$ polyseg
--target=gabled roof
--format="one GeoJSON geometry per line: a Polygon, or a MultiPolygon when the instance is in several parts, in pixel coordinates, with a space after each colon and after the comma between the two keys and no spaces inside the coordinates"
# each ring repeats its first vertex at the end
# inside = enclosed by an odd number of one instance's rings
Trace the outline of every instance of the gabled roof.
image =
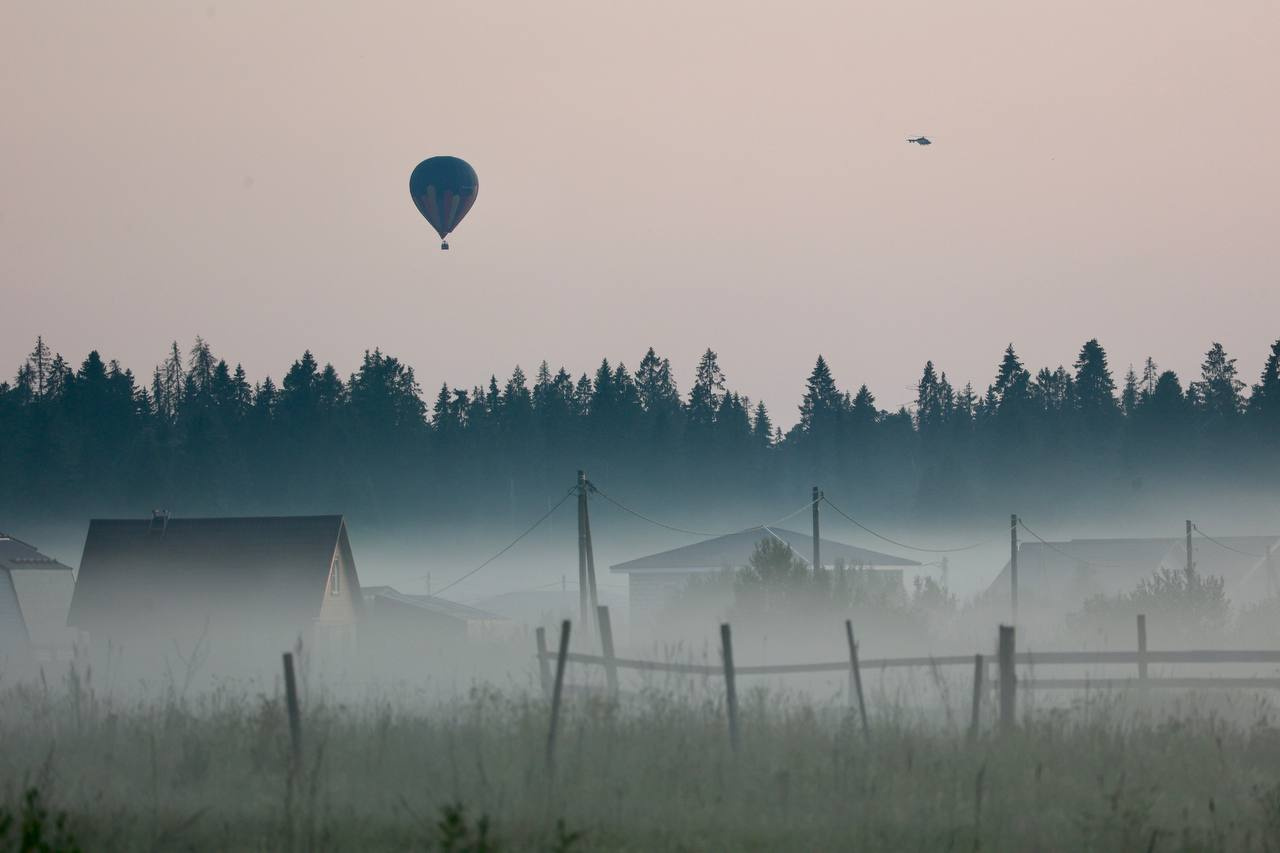
{"type": "MultiPolygon", "coordinates": [[[[640,571],[712,571],[724,568],[738,568],[746,566],[757,544],[763,539],[775,537],[785,542],[805,560],[811,558],[812,536],[778,528],[756,527],[613,565],[610,571],[621,573],[640,571]]],[[[850,565],[886,567],[919,566],[917,561],[865,549],[826,539],[820,539],[821,554],[823,565],[832,565],[839,559],[850,565]]]]}
{"type": "Polygon", "coordinates": [[[363,590],[366,600],[382,598],[429,612],[466,621],[507,621],[503,616],[453,601],[428,595],[404,594],[389,586],[365,586],[363,590]]]}
{"type": "Polygon", "coordinates": [[[7,667],[27,663],[30,659],[30,640],[20,604],[8,570],[0,567],[0,673],[7,667]]]}
{"type": "Polygon", "coordinates": [[[340,549],[350,570],[347,580],[357,608],[362,601],[342,515],[216,518],[169,518],[159,524],[150,519],[94,519],[90,524],[68,623],[91,631],[104,623],[119,624],[141,611],[174,617],[195,612],[250,612],[283,623],[296,623],[317,616],[322,605],[335,549],[340,549]]]}
{"type": "Polygon", "coordinates": [[[74,569],[39,552],[34,546],[6,534],[0,533],[0,659],[5,656],[5,649],[43,649],[56,646],[70,648],[73,633],[66,630],[66,621],[74,587],[74,569]]]}
{"type": "Polygon", "coordinates": [[[40,553],[34,546],[6,534],[0,532],[0,568],[15,570],[29,569],[33,568],[72,571],[71,567],[65,565],[53,558],[40,553]]]}

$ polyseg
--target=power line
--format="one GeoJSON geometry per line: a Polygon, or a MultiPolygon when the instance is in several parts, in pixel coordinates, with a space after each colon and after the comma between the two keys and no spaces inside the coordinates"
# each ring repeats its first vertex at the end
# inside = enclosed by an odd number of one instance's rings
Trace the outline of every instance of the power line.
{"type": "Polygon", "coordinates": [[[1262,554],[1257,554],[1240,550],[1230,546],[1208,535],[1193,523],[1191,527],[1204,538],[1224,549],[1241,555],[1253,558],[1262,559],[1268,555],[1262,554]]]}
{"type": "Polygon", "coordinates": [[[601,490],[588,480],[588,487],[589,491],[600,496],[623,511],[653,525],[672,531],[700,537],[718,537],[726,534],[717,532],[698,531],[669,524],[650,517],[620,502],[601,490]]]}
{"type": "Polygon", "coordinates": [[[848,521],[869,534],[896,546],[910,550],[928,553],[951,553],[971,550],[991,543],[1000,537],[992,537],[982,541],[968,545],[945,548],[934,548],[914,546],[899,541],[883,535],[861,523],[823,496],[821,499],[829,506],[848,521]]]}
{"type": "Polygon", "coordinates": [[[569,489],[562,498],[535,522],[499,551],[479,565],[435,592],[437,596],[455,586],[486,567],[503,555],[512,548],[547,519],[577,491],[576,485],[569,489]]]}
{"type": "Polygon", "coordinates": [[[1074,562],[1093,568],[1122,568],[1125,564],[1119,563],[1101,562],[1087,559],[1064,551],[1041,537],[1026,525],[1024,520],[1019,515],[1017,524],[1043,545],[1074,562]]]}
{"type": "Polygon", "coordinates": [[[795,510],[775,520],[734,530],[717,532],[699,531],[672,525],[653,518],[640,512],[621,502],[604,492],[593,483],[588,481],[589,492],[599,495],[620,509],[646,522],[662,528],[690,535],[711,538],[716,538],[756,529],[766,529],[779,524],[811,508],[814,503],[812,499],[795,510]]]}

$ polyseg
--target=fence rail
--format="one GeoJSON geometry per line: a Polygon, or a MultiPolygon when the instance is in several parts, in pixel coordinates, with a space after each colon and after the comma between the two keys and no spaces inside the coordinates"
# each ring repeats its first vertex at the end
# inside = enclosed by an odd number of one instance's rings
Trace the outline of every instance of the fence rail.
{"type": "MultiPolygon", "coordinates": [[[[1149,676],[1149,664],[1280,664],[1280,650],[1210,650],[1150,651],[1147,647],[1146,616],[1137,615],[1137,650],[1016,652],[1015,628],[1001,624],[998,629],[997,677],[992,683],[998,694],[999,731],[1006,734],[1017,725],[1017,694],[1020,690],[1201,689],[1280,689],[1280,676],[1274,673],[1249,677],[1233,675],[1188,677],[1149,676]],[[1136,665],[1136,677],[1043,678],[1018,676],[1018,667],[1069,665],[1136,665]]],[[[548,767],[552,763],[555,733],[565,670],[568,663],[603,667],[608,676],[610,697],[617,697],[617,670],[723,677],[726,694],[726,710],[731,746],[737,752],[741,741],[735,683],[738,676],[814,673],[848,673],[850,704],[856,699],[864,737],[871,738],[860,671],[973,666],[973,702],[968,738],[978,737],[982,726],[982,708],[988,662],[980,655],[923,656],[859,660],[852,624],[845,620],[849,659],[831,662],[746,666],[735,665],[729,624],[721,624],[721,665],[620,658],[615,655],[606,607],[599,607],[602,628],[602,655],[568,652],[569,621],[562,622],[560,649],[554,655],[549,652],[542,629],[537,632],[537,658],[544,690],[549,690],[552,705],[551,726],[548,744],[548,767]],[[557,661],[554,688],[548,689],[550,660],[557,661]]]]}
{"type": "MultiPolygon", "coordinates": [[[[1223,664],[1237,663],[1280,664],[1280,651],[1264,650],[1186,650],[1182,651],[1079,651],[1022,652],[1015,655],[1015,663],[1022,666],[1140,664],[1223,664]]],[[[723,675],[723,666],[634,659],[569,652],[566,661],[588,665],[613,666],[620,669],[693,675],[723,675]]],[[[974,655],[952,655],[870,659],[860,660],[861,669],[935,668],[959,666],[973,667],[974,655]]],[[[834,672],[847,673],[851,663],[846,661],[768,665],[737,665],[734,670],[739,676],[796,674],[834,672]]],[[[1097,685],[1128,683],[1134,679],[1038,679],[1025,684],[1047,687],[1091,683],[1097,685]]],[[[1220,682],[1228,679],[1214,678],[1147,678],[1147,682],[1186,682],[1220,682]]],[[[554,661],[557,655],[548,651],[540,651],[537,656],[540,660],[554,661]]],[[[1280,685],[1280,679],[1229,679],[1254,683],[1275,681],[1280,685]]]]}

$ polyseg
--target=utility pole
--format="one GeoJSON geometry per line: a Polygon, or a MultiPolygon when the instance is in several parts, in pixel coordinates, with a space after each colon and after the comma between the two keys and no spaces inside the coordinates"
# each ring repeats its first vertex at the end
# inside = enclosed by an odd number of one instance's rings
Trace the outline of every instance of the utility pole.
{"type": "Polygon", "coordinates": [[[1016,514],[1011,514],[1010,537],[1011,548],[1010,557],[1010,589],[1012,622],[1016,627],[1018,619],[1018,586],[1017,582],[1018,564],[1018,518],[1016,514]]]}
{"type": "Polygon", "coordinates": [[[822,493],[817,486],[812,486],[812,565],[816,574],[822,567],[820,551],[819,505],[822,497],[822,493]]]}
{"type": "Polygon", "coordinates": [[[588,608],[593,620],[583,623],[588,636],[591,636],[591,628],[593,623],[599,634],[599,606],[594,558],[594,552],[590,526],[589,511],[586,507],[586,499],[584,498],[584,504],[583,515],[585,531],[586,559],[586,567],[588,584],[588,608]]]}
{"type": "Polygon", "coordinates": [[[1185,524],[1186,569],[1185,569],[1188,580],[1194,575],[1194,567],[1192,537],[1193,525],[1192,521],[1188,519],[1185,524]]]}
{"type": "Polygon", "coordinates": [[[585,627],[589,622],[589,587],[587,577],[587,537],[586,520],[587,508],[586,479],[584,470],[578,470],[577,477],[578,505],[577,509],[578,525],[578,575],[580,606],[580,615],[579,624],[585,627]]]}

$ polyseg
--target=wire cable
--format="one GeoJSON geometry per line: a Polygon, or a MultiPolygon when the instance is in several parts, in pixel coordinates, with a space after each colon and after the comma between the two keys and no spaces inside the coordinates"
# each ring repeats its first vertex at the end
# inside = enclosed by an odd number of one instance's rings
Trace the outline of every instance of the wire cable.
{"type": "Polygon", "coordinates": [[[1072,561],[1091,568],[1124,568],[1126,564],[1091,560],[1066,552],[1044,539],[1028,527],[1019,515],[1018,523],[1024,530],[1045,546],[1072,561]]]}
{"type": "Polygon", "coordinates": [[[483,569],[506,553],[539,526],[572,496],[579,490],[576,485],[569,489],[561,499],[542,516],[507,545],[485,561],[435,592],[437,596],[460,583],[483,569]]]}
{"type": "Polygon", "coordinates": [[[609,502],[625,512],[656,526],[684,534],[709,538],[716,538],[757,529],[766,529],[779,524],[811,508],[814,503],[812,499],[793,511],[777,519],[766,523],[753,525],[729,531],[713,532],[694,530],[673,525],[660,521],[644,514],[624,504],[603,491],[589,480],[587,484],[590,493],[599,495],[609,502]]]}
{"type": "Polygon", "coordinates": [[[970,550],[989,544],[997,540],[1000,536],[995,536],[979,542],[967,545],[947,548],[934,548],[914,546],[883,535],[861,523],[823,496],[821,500],[852,524],[873,536],[896,546],[910,550],[928,553],[952,553],[970,550]]]}
{"type": "Polygon", "coordinates": [[[1264,554],[1257,554],[1240,550],[1230,546],[1208,535],[1193,523],[1191,528],[1199,533],[1202,537],[1224,549],[1244,556],[1259,559],[1263,559],[1268,555],[1264,554]]]}

